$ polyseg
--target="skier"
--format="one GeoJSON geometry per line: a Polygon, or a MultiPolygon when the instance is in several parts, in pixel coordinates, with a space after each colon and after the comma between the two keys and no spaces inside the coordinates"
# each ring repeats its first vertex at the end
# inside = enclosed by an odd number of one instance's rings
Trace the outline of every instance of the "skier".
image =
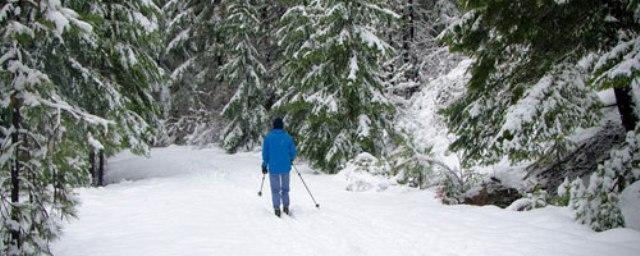
{"type": "Polygon", "coordinates": [[[276,118],[273,122],[273,128],[264,139],[262,150],[262,156],[263,160],[262,167],[262,173],[266,175],[269,171],[269,176],[273,205],[276,216],[281,217],[280,205],[283,205],[282,211],[289,216],[289,183],[290,177],[289,173],[297,153],[295,144],[291,136],[283,129],[284,125],[282,118],[276,118]]]}

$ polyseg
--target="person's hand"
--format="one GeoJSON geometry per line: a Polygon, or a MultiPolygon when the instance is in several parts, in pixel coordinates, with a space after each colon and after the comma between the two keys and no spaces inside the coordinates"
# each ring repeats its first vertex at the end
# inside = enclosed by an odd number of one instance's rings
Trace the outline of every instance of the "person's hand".
{"type": "Polygon", "coordinates": [[[266,165],[262,165],[262,172],[263,174],[267,174],[268,172],[266,165]]]}

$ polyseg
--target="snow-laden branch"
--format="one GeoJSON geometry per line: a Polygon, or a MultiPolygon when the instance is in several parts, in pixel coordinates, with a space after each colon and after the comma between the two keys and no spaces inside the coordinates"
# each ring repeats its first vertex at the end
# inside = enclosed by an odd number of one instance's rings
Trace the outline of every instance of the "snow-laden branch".
{"type": "Polygon", "coordinates": [[[111,125],[115,124],[115,122],[89,113],[77,107],[71,105],[64,101],[57,99],[57,96],[54,95],[51,100],[43,98],[40,96],[26,91],[22,91],[22,96],[24,100],[33,104],[41,104],[50,108],[64,111],[69,114],[73,117],[77,119],[82,120],[90,124],[95,125],[100,125],[105,128],[111,125]]]}

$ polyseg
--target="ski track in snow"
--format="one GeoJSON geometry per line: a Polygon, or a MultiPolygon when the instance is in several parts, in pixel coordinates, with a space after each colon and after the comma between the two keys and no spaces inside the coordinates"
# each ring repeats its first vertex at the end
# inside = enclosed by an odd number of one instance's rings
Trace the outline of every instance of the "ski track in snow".
{"type": "Polygon", "coordinates": [[[105,255],[356,255],[579,255],[636,255],[640,248],[640,232],[630,229],[618,229],[600,233],[592,232],[588,227],[574,223],[570,212],[567,208],[549,207],[528,212],[511,212],[494,207],[446,206],[438,202],[431,191],[421,191],[395,186],[383,192],[349,192],[345,190],[346,182],[338,176],[316,175],[308,167],[298,166],[322,208],[316,210],[295,172],[291,173],[291,206],[294,217],[275,218],[271,209],[268,178],[265,182],[262,198],[257,196],[261,178],[259,153],[243,153],[228,155],[219,149],[197,149],[189,147],[172,146],[167,148],[153,149],[149,159],[124,153],[109,160],[106,187],[77,189],[82,203],[79,207],[79,218],[65,224],[65,233],[53,246],[53,254],[66,256],[105,255]]]}

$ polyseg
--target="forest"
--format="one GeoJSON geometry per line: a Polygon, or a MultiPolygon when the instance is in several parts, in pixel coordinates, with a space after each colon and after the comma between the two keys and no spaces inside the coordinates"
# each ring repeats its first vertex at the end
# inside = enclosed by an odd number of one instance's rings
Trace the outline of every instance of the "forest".
{"type": "Polygon", "coordinates": [[[218,147],[230,155],[258,151],[274,117],[282,117],[305,163],[318,174],[349,176],[348,190],[367,190],[389,184],[433,191],[442,204],[496,205],[509,210],[526,211],[549,206],[569,208],[575,221],[597,232],[626,227],[640,230],[640,42],[640,0],[631,0],[253,0],[4,0],[0,5],[0,243],[4,255],[53,255],[52,244],[65,234],[62,227],[78,218],[79,189],[108,186],[109,159],[125,151],[149,158],[155,149],[179,145],[202,149],[218,147]]]}

